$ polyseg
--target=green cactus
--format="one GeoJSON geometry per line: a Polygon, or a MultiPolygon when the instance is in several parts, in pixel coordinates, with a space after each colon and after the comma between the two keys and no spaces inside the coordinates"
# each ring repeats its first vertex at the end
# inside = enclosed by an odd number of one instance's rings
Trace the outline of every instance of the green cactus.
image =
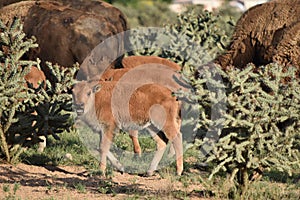
{"type": "Polygon", "coordinates": [[[242,70],[236,69],[226,72],[217,67],[213,67],[210,61],[223,51],[229,42],[228,28],[224,28],[224,19],[205,11],[196,13],[189,9],[188,12],[178,16],[178,23],[166,26],[165,31],[161,33],[150,29],[144,34],[132,33],[131,44],[139,48],[148,43],[148,48],[131,52],[136,55],[155,55],[173,60],[183,66],[183,73],[195,89],[195,95],[179,93],[175,95],[183,95],[197,100],[200,113],[198,122],[193,121],[188,123],[197,123],[198,137],[195,144],[201,148],[201,152],[207,152],[205,156],[201,155],[206,162],[212,162],[216,164],[211,173],[210,178],[222,170],[230,174],[232,180],[244,191],[252,181],[256,180],[265,171],[274,169],[291,174],[294,166],[300,166],[299,141],[300,136],[299,127],[300,109],[299,105],[300,97],[299,93],[300,87],[298,79],[295,75],[295,67],[288,68],[275,64],[258,67],[251,65],[242,70]],[[195,78],[194,73],[197,66],[203,66],[201,74],[195,78]],[[158,48],[164,42],[164,49],[158,48]],[[193,44],[201,48],[195,50],[193,44]]]}
{"type": "MultiPolygon", "coordinates": [[[[296,68],[292,67],[287,68],[276,64],[271,64],[257,68],[251,64],[244,70],[234,69],[225,73],[219,70],[222,75],[223,82],[226,89],[226,102],[227,109],[223,110],[222,116],[219,121],[221,126],[216,126],[212,123],[218,123],[211,119],[212,107],[217,100],[206,94],[215,92],[206,88],[207,80],[203,81],[205,78],[200,78],[194,81],[197,91],[201,113],[199,118],[198,127],[204,129],[203,133],[209,131],[211,127],[219,127],[217,138],[213,139],[204,135],[196,142],[200,146],[205,145],[210,147],[210,151],[207,157],[205,157],[206,162],[213,162],[218,163],[211,173],[210,178],[222,170],[230,173],[232,182],[234,179],[244,192],[248,185],[264,172],[271,169],[286,172],[291,176],[293,167],[297,166],[300,167],[300,161],[299,144],[296,140],[300,134],[300,108],[299,104],[300,98],[300,84],[295,75],[296,68]]],[[[225,102],[222,98],[218,102],[225,102]]]]}
{"type": "Polygon", "coordinates": [[[12,162],[16,160],[25,147],[30,146],[40,141],[38,136],[43,135],[52,135],[57,139],[59,138],[57,134],[72,127],[73,122],[71,113],[72,107],[72,97],[68,92],[74,82],[73,78],[78,66],[71,69],[62,69],[58,65],[52,66],[51,62],[47,64],[52,74],[59,81],[53,85],[49,81],[41,84],[39,88],[34,89],[31,85],[26,83],[24,77],[30,70],[31,66],[36,66],[40,69],[39,61],[23,60],[25,54],[30,49],[38,46],[34,37],[27,38],[22,29],[22,24],[19,19],[15,18],[11,25],[7,28],[0,20],[0,113],[0,135],[1,157],[5,157],[7,161],[12,162]]]}
{"type": "Polygon", "coordinates": [[[155,55],[160,57],[167,58],[183,66],[199,65],[206,63],[211,60],[223,51],[229,42],[229,38],[223,30],[223,26],[227,25],[222,21],[220,17],[210,12],[201,10],[201,12],[198,10],[196,11],[191,8],[189,10],[177,16],[177,22],[173,24],[167,25],[162,29],[146,29],[142,31],[138,31],[132,30],[130,40],[133,49],[138,49],[130,53],[130,55],[155,55]]]}

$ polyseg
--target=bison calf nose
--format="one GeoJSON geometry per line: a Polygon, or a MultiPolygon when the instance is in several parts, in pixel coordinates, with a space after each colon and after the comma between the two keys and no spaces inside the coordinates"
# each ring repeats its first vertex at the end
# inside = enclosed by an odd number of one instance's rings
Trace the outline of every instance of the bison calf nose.
{"type": "Polygon", "coordinates": [[[84,113],[84,103],[77,103],[79,104],[74,104],[74,108],[77,114],[80,115],[84,113]]]}
{"type": "Polygon", "coordinates": [[[83,107],[84,105],[84,103],[76,103],[75,106],[78,107],[83,107]]]}

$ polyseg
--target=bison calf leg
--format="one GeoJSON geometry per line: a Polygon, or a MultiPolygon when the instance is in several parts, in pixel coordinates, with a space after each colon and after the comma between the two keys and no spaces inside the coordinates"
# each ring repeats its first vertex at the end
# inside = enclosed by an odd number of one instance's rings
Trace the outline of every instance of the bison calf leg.
{"type": "MultiPolygon", "coordinates": [[[[113,155],[114,154],[109,151],[107,155],[108,160],[110,161],[114,168],[116,168],[119,172],[124,173],[124,169],[123,165],[117,160],[117,158],[113,155]]],[[[100,166],[101,168],[101,165],[100,166]]]]}
{"type": "Polygon", "coordinates": [[[141,154],[141,149],[138,139],[138,131],[136,130],[130,130],[129,133],[131,139],[133,143],[134,149],[134,153],[138,155],[140,158],[141,154]]]}
{"type": "Polygon", "coordinates": [[[149,168],[147,172],[147,176],[152,176],[155,170],[157,170],[157,167],[166,149],[167,144],[166,143],[159,135],[155,133],[150,129],[149,130],[150,134],[151,133],[152,138],[156,141],[157,147],[157,149],[151,163],[149,168]]]}
{"type": "Polygon", "coordinates": [[[172,140],[173,147],[175,151],[176,157],[177,174],[177,175],[181,175],[183,171],[183,151],[182,138],[182,134],[179,132],[176,137],[172,140]]]}
{"type": "Polygon", "coordinates": [[[46,137],[44,136],[39,136],[39,139],[42,141],[39,142],[39,146],[37,151],[40,153],[43,152],[46,146],[46,137]]]}
{"type": "Polygon", "coordinates": [[[107,131],[106,133],[102,132],[101,134],[100,149],[100,161],[99,165],[100,169],[103,173],[105,173],[107,164],[107,158],[108,158],[114,168],[115,167],[118,171],[123,172],[124,172],[124,168],[122,165],[115,157],[110,151],[110,149],[113,137],[113,131],[107,131]]]}

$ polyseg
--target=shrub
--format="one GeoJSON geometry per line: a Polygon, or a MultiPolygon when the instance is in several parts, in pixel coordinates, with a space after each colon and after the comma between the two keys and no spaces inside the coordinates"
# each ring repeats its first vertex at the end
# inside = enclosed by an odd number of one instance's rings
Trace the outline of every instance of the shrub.
{"type": "Polygon", "coordinates": [[[276,64],[271,64],[257,68],[250,64],[245,70],[233,69],[226,73],[217,68],[213,74],[207,73],[203,69],[203,76],[193,80],[197,89],[196,93],[199,100],[199,105],[201,114],[198,122],[198,126],[202,131],[203,135],[196,143],[209,154],[205,157],[206,162],[213,162],[217,164],[211,172],[210,178],[220,171],[224,171],[230,174],[230,180],[235,181],[243,194],[247,190],[248,184],[256,180],[267,170],[273,169],[286,172],[291,176],[293,167],[300,167],[300,154],[296,143],[296,139],[300,134],[299,130],[300,110],[299,104],[300,98],[300,84],[295,74],[296,68],[292,67],[287,68],[276,64]],[[218,72],[221,75],[222,79],[215,79],[218,72]],[[213,85],[209,90],[206,85],[213,85]],[[215,120],[212,116],[218,116],[215,120]],[[206,137],[203,136],[207,133],[206,137]]]}
{"type": "MultiPolygon", "coordinates": [[[[192,10],[188,10],[188,12],[178,16],[177,24],[168,25],[161,33],[156,30],[147,29],[142,32],[136,31],[131,36],[131,44],[138,49],[130,53],[137,55],[155,55],[173,60],[183,66],[183,73],[194,87],[196,93],[190,98],[198,100],[200,113],[197,123],[199,137],[196,143],[206,156],[204,161],[215,163],[210,178],[219,172],[224,171],[230,174],[230,178],[243,193],[248,188],[248,184],[258,179],[266,170],[273,169],[291,174],[294,166],[300,166],[299,143],[299,108],[300,88],[298,77],[295,76],[295,67],[286,68],[273,63],[265,66],[256,67],[251,65],[242,70],[236,69],[226,72],[222,71],[218,67],[214,68],[209,61],[223,51],[229,42],[229,31],[225,32],[224,20],[206,11],[196,13],[192,10]],[[199,77],[194,77],[194,71],[202,64],[206,64],[200,72],[199,77]]],[[[192,95],[186,93],[186,98],[192,95]]]]}
{"type": "Polygon", "coordinates": [[[57,84],[51,85],[47,80],[47,86],[45,90],[42,84],[39,88],[35,89],[27,86],[24,76],[28,73],[33,65],[39,67],[39,61],[22,60],[26,52],[31,48],[38,47],[35,42],[35,38],[27,38],[22,30],[23,26],[19,19],[15,18],[11,25],[7,27],[0,20],[0,59],[1,63],[0,72],[0,134],[1,139],[0,143],[2,155],[10,162],[16,160],[24,148],[40,141],[38,136],[43,135],[52,135],[56,138],[58,138],[57,134],[72,126],[71,113],[71,95],[67,93],[73,83],[73,78],[76,68],[72,69],[67,69],[61,70],[59,66],[53,66],[49,63],[49,67],[58,80],[57,84]]]}
{"type": "Polygon", "coordinates": [[[161,29],[148,29],[143,32],[132,30],[130,37],[130,42],[132,46],[132,49],[138,49],[129,53],[136,55],[155,55],[160,57],[167,58],[183,66],[187,66],[188,67],[193,66],[195,67],[208,62],[222,52],[229,42],[229,38],[223,30],[224,23],[221,23],[220,17],[207,11],[203,11],[199,12],[199,10],[189,9],[188,11],[178,15],[176,23],[168,25],[161,29]]]}

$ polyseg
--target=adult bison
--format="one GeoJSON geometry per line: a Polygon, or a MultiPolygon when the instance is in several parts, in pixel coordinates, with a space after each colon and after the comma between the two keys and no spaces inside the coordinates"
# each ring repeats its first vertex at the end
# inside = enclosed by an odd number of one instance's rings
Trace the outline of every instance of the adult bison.
{"type": "Polygon", "coordinates": [[[256,66],[263,65],[273,62],[277,62],[284,65],[291,65],[300,66],[299,56],[300,48],[300,36],[299,32],[300,10],[300,0],[282,0],[280,1],[273,1],[253,7],[246,11],[238,21],[230,44],[226,52],[222,55],[216,58],[214,62],[220,65],[224,69],[230,66],[241,68],[245,67],[249,63],[255,64],[256,66]]]}
{"type": "MultiPolygon", "coordinates": [[[[79,1],[73,0],[68,0],[60,2],[54,1],[24,1],[8,5],[0,9],[0,19],[5,23],[9,23],[15,15],[20,17],[24,24],[24,32],[29,36],[36,36],[39,48],[29,53],[29,59],[34,59],[38,57],[44,62],[49,61],[66,67],[70,67],[76,62],[81,63],[94,47],[110,36],[127,30],[127,22],[125,17],[121,11],[107,3],[98,0],[94,1],[83,0],[79,1]]],[[[119,40],[111,40],[107,47],[112,51],[102,52],[103,57],[114,56],[113,54],[119,55],[123,50],[123,45],[122,38],[119,40]]],[[[48,78],[51,80],[48,69],[44,64],[42,68],[48,78]]]]}

